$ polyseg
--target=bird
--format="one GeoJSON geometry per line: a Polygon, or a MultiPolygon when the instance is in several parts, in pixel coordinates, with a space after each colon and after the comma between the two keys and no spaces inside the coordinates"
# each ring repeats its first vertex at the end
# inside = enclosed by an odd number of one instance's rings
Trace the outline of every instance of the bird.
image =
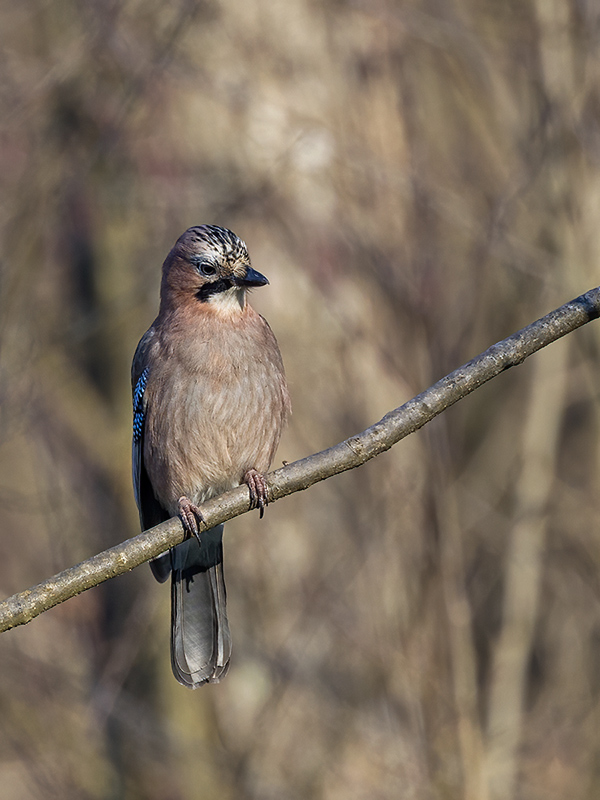
{"type": "Polygon", "coordinates": [[[187,535],[183,542],[150,562],[153,574],[160,583],[171,577],[171,665],[178,682],[190,688],[220,681],[228,672],[231,654],[231,637],[227,615],[223,560],[223,524],[203,531],[200,503],[244,483],[249,487],[249,508],[259,508],[261,518],[268,501],[268,486],[265,477],[292,409],[280,349],[268,322],[248,304],[248,291],[269,284],[267,277],[252,268],[246,244],[232,231],[216,225],[196,225],[182,233],[163,263],[158,316],[138,343],[132,363],[133,425],[132,463],[134,492],[143,531],[173,516],[179,516],[187,535]]]}

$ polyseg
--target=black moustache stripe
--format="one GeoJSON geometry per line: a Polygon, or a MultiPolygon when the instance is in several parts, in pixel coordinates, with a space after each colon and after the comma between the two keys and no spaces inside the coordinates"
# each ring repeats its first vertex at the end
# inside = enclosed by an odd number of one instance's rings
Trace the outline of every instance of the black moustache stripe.
{"type": "Polygon", "coordinates": [[[200,301],[205,302],[213,295],[226,291],[231,288],[232,288],[233,284],[231,280],[225,278],[221,278],[213,282],[207,283],[196,292],[196,296],[200,301]]]}

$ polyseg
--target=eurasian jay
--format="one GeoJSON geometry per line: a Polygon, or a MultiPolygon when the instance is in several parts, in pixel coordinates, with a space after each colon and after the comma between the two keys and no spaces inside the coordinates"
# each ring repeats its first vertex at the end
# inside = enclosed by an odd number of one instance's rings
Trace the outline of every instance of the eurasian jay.
{"type": "Polygon", "coordinates": [[[132,367],[133,407],[133,483],[143,531],[178,514],[190,538],[151,562],[152,573],[162,583],[171,574],[171,658],[174,675],[181,684],[193,688],[208,682],[218,682],[228,671],[231,649],[223,568],[223,525],[199,533],[200,503],[245,482],[250,489],[250,507],[265,510],[268,489],[264,476],[271,463],[291,407],[280,350],[268,323],[247,302],[247,289],[267,285],[268,279],[251,267],[246,245],[232,231],[210,224],[189,228],[177,241],[163,263],[159,315],[137,345],[132,367]]]}

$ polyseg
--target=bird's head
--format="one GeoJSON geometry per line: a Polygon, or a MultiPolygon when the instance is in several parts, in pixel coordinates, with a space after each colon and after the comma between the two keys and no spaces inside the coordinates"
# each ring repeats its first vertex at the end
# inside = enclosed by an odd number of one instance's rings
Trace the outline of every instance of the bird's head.
{"type": "Polygon", "coordinates": [[[216,309],[227,311],[244,310],[246,289],[262,286],[269,283],[266,277],[252,268],[246,244],[230,230],[213,225],[203,225],[190,228],[180,236],[164,262],[161,289],[161,302],[169,306],[192,302],[210,304],[216,309]]]}

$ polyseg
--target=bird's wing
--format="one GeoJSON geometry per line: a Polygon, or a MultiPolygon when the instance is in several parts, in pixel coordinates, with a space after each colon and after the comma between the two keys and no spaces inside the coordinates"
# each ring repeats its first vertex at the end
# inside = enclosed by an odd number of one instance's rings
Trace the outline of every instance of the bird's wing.
{"type": "Polygon", "coordinates": [[[144,463],[144,442],[147,407],[145,392],[150,373],[150,367],[148,363],[148,353],[150,345],[155,335],[154,329],[150,328],[142,338],[139,343],[134,356],[132,367],[133,413],[132,467],[134,492],[139,512],[142,531],[150,528],[169,518],[169,515],[156,500],[144,463]]]}

